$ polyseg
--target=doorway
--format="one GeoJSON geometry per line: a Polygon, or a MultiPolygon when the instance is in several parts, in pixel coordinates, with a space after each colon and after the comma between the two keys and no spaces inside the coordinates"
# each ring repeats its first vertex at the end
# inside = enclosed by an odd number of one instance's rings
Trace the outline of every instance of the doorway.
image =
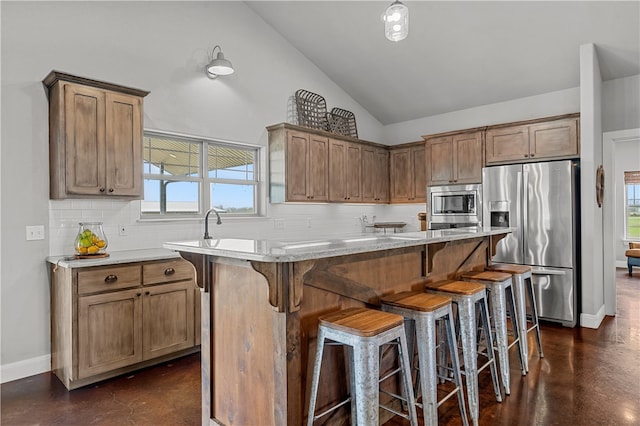
{"type": "Polygon", "coordinates": [[[640,170],[640,155],[634,153],[640,151],[640,128],[603,133],[603,162],[605,173],[605,189],[603,207],[603,234],[604,256],[603,262],[605,315],[616,315],[616,265],[626,267],[626,257],[624,262],[623,259],[625,241],[622,204],[624,198],[624,186],[622,178],[624,170],[640,170]]]}

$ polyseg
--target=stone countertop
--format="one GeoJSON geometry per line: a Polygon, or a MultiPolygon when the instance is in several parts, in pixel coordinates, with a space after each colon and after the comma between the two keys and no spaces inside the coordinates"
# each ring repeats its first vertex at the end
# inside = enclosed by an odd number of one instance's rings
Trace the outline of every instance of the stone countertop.
{"type": "Polygon", "coordinates": [[[322,238],[303,240],[288,241],[229,238],[162,243],[164,248],[181,252],[187,252],[236,259],[266,262],[292,262],[400,248],[504,234],[511,232],[511,228],[490,228],[474,227],[428,231],[391,234],[382,234],[366,233],[342,236],[333,238],[322,238]]]}
{"type": "Polygon", "coordinates": [[[50,256],[46,258],[47,262],[54,264],[60,267],[73,268],[104,266],[127,263],[146,261],[161,260],[179,258],[181,257],[176,251],[163,248],[155,248],[153,249],[143,249],[116,251],[110,252],[108,257],[91,259],[75,259],[73,255],[59,256],[50,256]]]}

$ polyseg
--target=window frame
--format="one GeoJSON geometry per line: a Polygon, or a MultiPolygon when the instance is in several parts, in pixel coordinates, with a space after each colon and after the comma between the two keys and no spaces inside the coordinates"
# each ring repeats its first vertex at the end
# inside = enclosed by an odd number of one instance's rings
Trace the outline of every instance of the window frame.
{"type": "Polygon", "coordinates": [[[199,182],[198,197],[198,211],[191,213],[146,213],[142,211],[142,198],[139,209],[139,217],[141,221],[166,221],[177,220],[202,219],[211,204],[210,189],[212,183],[247,185],[254,185],[254,213],[237,213],[219,212],[225,218],[250,218],[263,217],[266,209],[262,168],[261,164],[264,146],[210,137],[197,136],[173,132],[144,128],[143,133],[143,139],[147,137],[157,137],[197,144],[199,157],[199,176],[178,176],[147,173],[144,151],[142,156],[143,166],[143,182],[150,180],[160,180],[178,182],[199,182]],[[254,161],[253,180],[239,180],[224,178],[215,178],[209,177],[208,162],[208,146],[217,146],[230,148],[243,149],[254,152],[254,161]]]}
{"type": "MultiPolygon", "coordinates": [[[[637,208],[639,213],[640,213],[640,170],[635,171],[624,171],[623,175],[624,199],[624,235],[626,240],[631,241],[640,241],[640,236],[630,236],[629,227],[630,207],[637,208]],[[633,199],[635,203],[631,207],[629,196],[630,186],[635,186],[634,190],[634,197],[633,199]]],[[[639,218],[640,221],[640,214],[639,218]]]]}

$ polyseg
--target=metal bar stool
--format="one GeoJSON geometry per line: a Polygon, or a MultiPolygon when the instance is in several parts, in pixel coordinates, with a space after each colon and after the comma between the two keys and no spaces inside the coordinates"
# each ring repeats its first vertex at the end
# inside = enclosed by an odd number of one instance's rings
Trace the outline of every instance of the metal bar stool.
{"type": "Polygon", "coordinates": [[[530,266],[511,264],[496,263],[487,267],[488,270],[512,274],[512,281],[516,302],[516,308],[518,315],[518,324],[521,330],[520,334],[522,342],[523,357],[526,371],[529,372],[528,362],[529,356],[528,333],[535,330],[540,359],[544,357],[541,340],[538,313],[532,285],[532,271],[530,266]],[[527,314],[527,298],[531,313],[527,314]],[[533,324],[530,328],[528,325],[528,320],[533,324]]]}
{"type": "Polygon", "coordinates": [[[514,293],[512,287],[512,278],[511,274],[493,271],[472,271],[461,274],[461,278],[467,281],[477,282],[485,285],[490,298],[490,303],[494,329],[496,337],[495,341],[499,359],[501,375],[506,395],[510,395],[510,378],[509,357],[508,350],[515,345],[517,346],[522,375],[526,375],[526,370],[523,355],[521,334],[516,313],[514,293]],[[513,343],[509,344],[508,338],[507,315],[508,308],[514,335],[513,343]]]}
{"type": "MultiPolygon", "coordinates": [[[[423,410],[424,425],[438,425],[438,406],[451,397],[457,394],[460,413],[464,425],[468,425],[460,369],[455,332],[452,322],[453,316],[450,297],[420,292],[403,292],[382,298],[382,310],[400,315],[405,318],[405,327],[410,355],[410,362],[413,367],[414,341],[418,346],[418,380],[416,380],[415,393],[417,399],[418,384],[422,390],[422,403],[415,404],[423,410]],[[450,370],[453,374],[453,382],[456,387],[439,401],[437,397],[437,384],[438,376],[436,362],[437,337],[436,326],[437,321],[444,321],[444,329],[446,344],[450,354],[452,366],[450,370]]],[[[441,378],[451,381],[448,376],[441,378]]]]}
{"type": "Polygon", "coordinates": [[[489,317],[485,286],[478,283],[447,280],[425,284],[425,290],[430,293],[451,297],[453,303],[457,305],[458,320],[460,325],[460,331],[464,362],[462,372],[465,376],[470,415],[473,425],[478,425],[479,409],[478,373],[488,366],[490,370],[497,402],[502,402],[501,392],[493,350],[487,349],[487,362],[478,368],[477,360],[476,313],[480,313],[487,348],[492,348],[493,344],[489,321],[489,317]]]}
{"type": "Polygon", "coordinates": [[[379,417],[378,406],[395,414],[409,419],[411,426],[418,426],[411,376],[403,317],[395,314],[364,308],[350,308],[328,314],[320,317],[316,353],[313,372],[307,424],[311,426],[315,420],[331,412],[351,401],[351,424],[362,426],[378,425],[379,417]],[[315,408],[325,340],[328,340],[327,345],[338,344],[347,346],[349,355],[351,391],[351,397],[316,415],[315,408]],[[403,385],[403,396],[393,395],[407,403],[408,415],[379,404],[379,363],[380,359],[379,348],[386,344],[398,344],[401,374],[403,385]]]}

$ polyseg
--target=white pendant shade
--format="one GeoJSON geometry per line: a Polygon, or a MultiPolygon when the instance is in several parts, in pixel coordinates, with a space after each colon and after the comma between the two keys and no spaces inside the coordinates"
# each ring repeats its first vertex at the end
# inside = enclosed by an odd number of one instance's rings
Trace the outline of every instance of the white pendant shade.
{"type": "Polygon", "coordinates": [[[385,35],[388,40],[393,41],[400,41],[404,39],[408,36],[409,25],[408,16],[409,18],[408,7],[399,1],[394,1],[386,10],[383,18],[385,25],[385,35]]]}

